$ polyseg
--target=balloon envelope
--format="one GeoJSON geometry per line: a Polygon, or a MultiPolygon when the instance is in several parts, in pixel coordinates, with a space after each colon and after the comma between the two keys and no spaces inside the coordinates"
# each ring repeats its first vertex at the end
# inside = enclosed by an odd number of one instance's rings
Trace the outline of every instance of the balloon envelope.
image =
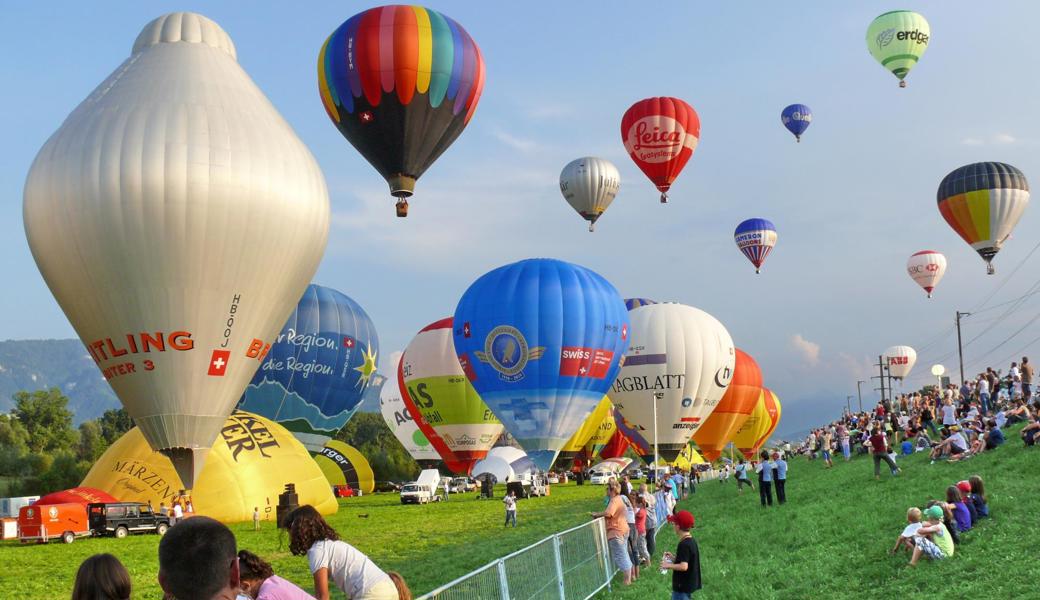
{"type": "Polygon", "coordinates": [[[324,177],[312,155],[237,62],[235,48],[228,35],[215,22],[194,13],[171,13],[148,23],[133,45],[132,55],[72,113],[39,152],[28,175],[24,197],[24,221],[29,244],[42,275],[89,352],[152,448],[169,453],[186,485],[191,488],[207,452],[316,269],[326,244],[329,209],[324,177]]]}
{"type": "Polygon", "coordinates": [[[784,108],[781,114],[781,119],[783,124],[796,138],[799,143],[801,135],[805,132],[811,123],[813,117],[811,109],[807,106],[803,104],[793,104],[784,108]]]}
{"type": "Polygon", "coordinates": [[[866,36],[866,42],[871,55],[886,69],[893,73],[900,81],[900,87],[905,87],[904,79],[924,54],[930,40],[930,26],[922,15],[908,10],[898,10],[885,13],[879,16],[869,25],[866,36]]]}
{"type": "Polygon", "coordinates": [[[374,378],[378,353],[378,338],[373,323],[365,311],[349,297],[333,289],[312,284],[307,288],[242,397],[239,407],[278,422],[291,431],[312,452],[317,452],[347,423],[374,378]]]}
{"type": "Polygon", "coordinates": [[[653,461],[654,451],[652,444],[653,431],[644,429],[639,426],[634,425],[625,419],[620,410],[615,408],[614,413],[615,424],[619,434],[625,438],[626,443],[622,452],[629,447],[641,458],[648,463],[653,461]]]}
{"type": "Polygon", "coordinates": [[[940,183],[937,195],[938,208],[943,217],[953,230],[985,260],[990,274],[994,272],[991,262],[1008,238],[1027,207],[1029,199],[1029,186],[1025,176],[1020,170],[1008,164],[995,162],[983,162],[963,166],[951,172],[940,183]]]}
{"type": "Polygon", "coordinates": [[[753,412],[733,436],[732,443],[747,459],[754,459],[760,449],[772,434],[779,422],[781,413],[781,408],[779,400],[773,392],[763,387],[753,412]]]}
{"type": "Polygon", "coordinates": [[[584,157],[575,160],[566,165],[560,175],[560,186],[561,192],[568,204],[586,220],[589,221],[589,232],[593,231],[595,223],[609,206],[618,192],[620,185],[620,175],[616,167],[609,161],[595,157],[584,157]]]}
{"type": "Polygon", "coordinates": [[[374,474],[368,461],[357,449],[339,440],[329,440],[313,459],[331,485],[348,485],[354,490],[359,490],[364,493],[372,493],[374,489],[374,474]]]}
{"type": "Polygon", "coordinates": [[[655,394],[662,395],[657,402],[657,433],[658,451],[665,461],[673,460],[711,413],[722,397],[733,375],[735,352],[732,340],[726,328],[712,316],[696,308],[680,304],[666,303],[640,307],[631,311],[631,345],[610,396],[625,419],[653,440],[655,394]]]}
{"type": "Polygon", "coordinates": [[[529,259],[495,269],[476,280],[460,299],[454,318],[454,341],[464,372],[484,400],[541,470],[548,470],[558,452],[600,402],[618,373],[620,359],[628,344],[628,314],[613,284],[589,269],[553,259],[529,259]]]}
{"type": "Polygon", "coordinates": [[[621,136],[626,150],[635,163],[661,192],[661,202],[667,202],[667,192],[693,154],[699,142],[700,130],[699,118],[694,108],[681,99],[669,97],[654,97],[638,101],[627,110],[621,121],[621,136]]]}
{"type": "Polygon", "coordinates": [[[883,354],[884,360],[889,369],[891,376],[902,379],[909,375],[916,361],[917,356],[915,350],[908,346],[893,346],[886,349],[883,354]]]}
{"type": "Polygon", "coordinates": [[[391,5],[369,9],[348,19],[324,42],[318,57],[319,92],[326,111],[340,132],[388,182],[392,196],[398,197],[398,216],[407,216],[407,197],[413,193],[416,181],[462,132],[474,113],[484,85],[485,67],[480,49],[463,27],[439,12],[418,6],[391,5]]]}
{"type": "Polygon", "coordinates": [[[734,233],[734,240],[738,248],[756,268],[757,274],[766,258],[777,242],[777,233],[774,224],[766,219],[752,218],[741,222],[737,227],[734,233]]]}
{"type": "Polygon", "coordinates": [[[399,366],[402,353],[397,353],[396,359],[390,361],[392,371],[380,392],[380,411],[386,423],[395,436],[412,458],[423,468],[430,468],[437,462],[441,460],[436,450],[419,427],[407,406],[403,401],[399,376],[399,366]]]}
{"type": "Polygon", "coordinates": [[[723,450],[753,411],[761,394],[763,381],[761,371],[752,357],[740,349],[736,349],[734,372],[732,379],[721,400],[704,423],[693,436],[693,440],[706,458],[710,461],[718,460],[723,450]]]}
{"type": "Polygon", "coordinates": [[[925,290],[929,298],[945,273],[947,263],[945,257],[941,253],[929,250],[924,250],[911,255],[907,263],[907,273],[915,282],[925,290]]]}
{"type": "Polygon", "coordinates": [[[565,443],[557,457],[557,465],[562,461],[572,461],[590,441],[599,429],[604,420],[613,418],[614,407],[608,397],[604,396],[596,408],[589,416],[575,434],[565,443]]]}

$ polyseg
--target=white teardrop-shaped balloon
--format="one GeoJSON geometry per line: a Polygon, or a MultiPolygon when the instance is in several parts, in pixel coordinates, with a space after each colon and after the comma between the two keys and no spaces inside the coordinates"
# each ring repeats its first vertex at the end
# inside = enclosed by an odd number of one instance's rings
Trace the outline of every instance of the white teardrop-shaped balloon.
{"type": "Polygon", "coordinates": [[[654,393],[664,394],[657,402],[657,436],[660,455],[668,462],[675,460],[690,438],[711,413],[726,391],[733,373],[735,358],[734,344],[726,328],[711,315],[696,308],[680,304],[667,303],[642,306],[629,312],[631,342],[618,377],[609,396],[627,421],[642,431],[645,438],[652,444],[654,431],[654,393]]]}
{"type": "Polygon", "coordinates": [[[911,255],[907,263],[907,271],[914,281],[924,289],[929,297],[944,275],[947,264],[943,254],[930,250],[924,250],[911,255]]]}
{"type": "Polygon", "coordinates": [[[902,379],[909,375],[916,361],[917,356],[915,351],[912,347],[900,345],[887,348],[883,354],[884,363],[888,366],[890,375],[897,378],[902,379]]]}
{"type": "Polygon", "coordinates": [[[263,444],[248,431],[223,431],[226,419],[315,272],[327,242],[329,207],[325,180],[313,156],[237,62],[229,36],[213,21],[193,13],[171,13],[149,23],[137,38],[131,55],[73,111],[40,150],[29,173],[24,194],[24,221],[29,244],[44,279],[88,350],[151,446],[170,455],[184,484],[190,487],[218,434],[229,444],[263,444]]]}
{"type": "Polygon", "coordinates": [[[593,231],[595,222],[609,206],[619,191],[620,183],[620,175],[615,165],[604,159],[593,157],[584,157],[575,160],[566,165],[560,175],[560,190],[567,202],[585,219],[589,221],[589,232],[593,231]]]}
{"type": "Polygon", "coordinates": [[[403,401],[400,389],[399,369],[398,368],[403,352],[396,352],[391,355],[389,363],[391,366],[386,375],[387,379],[380,391],[380,411],[388,427],[412,458],[421,464],[436,462],[441,460],[436,450],[421,431],[403,401]]]}

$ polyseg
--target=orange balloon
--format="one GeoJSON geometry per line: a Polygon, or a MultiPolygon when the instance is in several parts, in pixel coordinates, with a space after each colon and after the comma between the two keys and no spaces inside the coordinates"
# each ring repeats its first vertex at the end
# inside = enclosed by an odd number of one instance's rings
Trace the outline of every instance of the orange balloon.
{"type": "Polygon", "coordinates": [[[693,436],[693,440],[701,450],[701,454],[709,461],[717,460],[721,456],[723,449],[730,441],[738,430],[751,415],[761,394],[763,381],[760,369],[752,357],[740,349],[736,349],[734,373],[731,382],[724,395],[705,421],[693,436]]]}
{"type": "Polygon", "coordinates": [[[734,435],[732,442],[741,453],[748,459],[752,459],[772,434],[779,422],[781,414],[781,407],[777,396],[767,388],[762,388],[760,396],[752,413],[734,435]]]}

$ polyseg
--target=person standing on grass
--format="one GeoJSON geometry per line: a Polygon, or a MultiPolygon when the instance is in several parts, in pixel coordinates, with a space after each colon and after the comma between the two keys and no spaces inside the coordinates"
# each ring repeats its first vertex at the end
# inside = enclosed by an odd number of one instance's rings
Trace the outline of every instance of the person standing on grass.
{"type": "Polygon", "coordinates": [[[1032,395],[1033,369],[1029,362],[1028,357],[1022,357],[1022,362],[1020,370],[1021,376],[1021,380],[1022,398],[1027,402],[1029,401],[1032,395]]]}
{"type": "Polygon", "coordinates": [[[180,522],[183,517],[184,513],[182,506],[179,502],[174,502],[173,505],[172,515],[170,519],[170,525],[171,527],[180,522]]]}
{"type": "Polygon", "coordinates": [[[744,485],[750,486],[753,491],[755,488],[748,477],[747,468],[744,458],[740,458],[738,464],[735,468],[735,474],[737,481],[738,495],[742,495],[742,489],[744,485]]]}
{"type": "Polygon", "coordinates": [[[774,464],[774,482],[778,504],[783,505],[786,501],[786,493],[785,488],[788,465],[784,457],[780,456],[777,452],[773,454],[774,464]]]}
{"type": "Polygon", "coordinates": [[[637,565],[645,564],[650,566],[650,556],[647,544],[647,531],[646,524],[648,516],[645,500],[642,496],[634,493],[632,499],[636,507],[635,519],[636,537],[636,545],[637,565]]]}
{"type": "Polygon", "coordinates": [[[879,425],[875,425],[873,433],[869,438],[868,443],[871,449],[873,459],[875,476],[876,481],[880,479],[880,464],[883,459],[890,467],[893,477],[901,471],[890,455],[886,437],[883,431],[879,425]]]}
{"type": "Polygon", "coordinates": [[[632,566],[627,547],[628,530],[625,507],[620,498],[620,486],[617,481],[611,480],[607,486],[608,503],[605,511],[590,513],[593,518],[604,518],[609,552],[615,566],[623,575],[623,582],[626,586],[631,584],[632,566]]]}
{"type": "Polygon", "coordinates": [[[643,500],[646,511],[646,520],[645,524],[646,530],[646,544],[648,553],[651,557],[656,549],[655,533],[657,524],[656,499],[654,495],[650,493],[647,485],[644,482],[639,489],[639,496],[643,500]]]}
{"type": "Polygon", "coordinates": [[[680,539],[675,553],[665,553],[660,564],[660,569],[672,571],[672,589],[671,600],[690,600],[693,593],[702,588],[701,571],[698,545],[690,533],[695,521],[693,515],[687,511],[681,511],[668,517],[668,521],[672,523],[676,534],[680,539]]]}
{"type": "Polygon", "coordinates": [[[258,507],[254,507],[253,518],[254,531],[260,531],[260,513],[258,507]]]}
{"type": "Polygon", "coordinates": [[[502,499],[505,506],[505,522],[504,527],[508,527],[511,522],[515,529],[517,525],[516,513],[517,511],[517,503],[515,493],[515,491],[511,491],[502,499]]]}
{"type": "Polygon", "coordinates": [[[626,524],[628,528],[627,547],[629,554],[629,558],[632,564],[632,581],[637,581],[639,574],[638,535],[636,524],[636,508],[634,500],[634,494],[630,495],[621,494],[619,496],[625,507],[625,512],[626,524]]]}
{"type": "Polygon", "coordinates": [[[773,502],[772,491],[772,473],[773,469],[769,459],[769,452],[763,449],[760,454],[760,461],[756,466],[756,470],[758,477],[760,496],[760,500],[763,507],[772,506],[773,502]]]}
{"type": "Polygon", "coordinates": [[[830,428],[824,430],[822,437],[822,457],[826,468],[832,468],[833,464],[831,455],[833,438],[830,428]]]}

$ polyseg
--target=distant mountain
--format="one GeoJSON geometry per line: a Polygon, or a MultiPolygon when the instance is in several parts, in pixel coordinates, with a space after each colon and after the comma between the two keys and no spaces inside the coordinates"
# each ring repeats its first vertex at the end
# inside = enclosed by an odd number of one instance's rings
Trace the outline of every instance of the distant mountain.
{"type": "Polygon", "coordinates": [[[0,412],[9,412],[13,407],[13,394],[22,390],[32,391],[50,387],[58,387],[70,400],[69,408],[73,412],[75,425],[100,416],[106,410],[119,407],[120,403],[79,339],[62,340],[16,340],[0,341],[0,412]]]}

